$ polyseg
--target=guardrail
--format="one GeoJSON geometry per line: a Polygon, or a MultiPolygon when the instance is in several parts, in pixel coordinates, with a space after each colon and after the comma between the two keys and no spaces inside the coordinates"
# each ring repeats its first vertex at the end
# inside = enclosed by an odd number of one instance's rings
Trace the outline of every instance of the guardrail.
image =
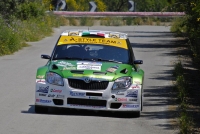
{"type": "Polygon", "coordinates": [[[131,17],[138,17],[136,16],[142,17],[146,17],[150,16],[155,17],[180,17],[185,15],[185,13],[183,12],[77,12],[61,11],[53,11],[53,14],[60,15],[62,15],[72,17],[86,17],[84,16],[93,17],[110,17],[108,16],[113,17],[113,16],[120,17],[118,16],[124,17],[122,16],[131,17]]]}

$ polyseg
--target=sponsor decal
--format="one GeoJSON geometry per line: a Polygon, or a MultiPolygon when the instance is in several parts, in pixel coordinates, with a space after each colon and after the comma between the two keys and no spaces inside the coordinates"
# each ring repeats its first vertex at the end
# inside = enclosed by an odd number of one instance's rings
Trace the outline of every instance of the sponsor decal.
{"type": "Polygon", "coordinates": [[[62,45],[67,43],[68,44],[74,44],[78,43],[91,44],[91,43],[94,44],[108,45],[113,46],[120,47],[126,49],[128,49],[126,42],[126,40],[125,39],[113,38],[94,38],[80,37],[72,36],[74,37],[70,36],[61,36],[57,45],[62,45]]]}
{"type": "Polygon", "coordinates": [[[113,34],[111,33],[110,32],[109,37],[114,38],[120,38],[120,35],[118,34],[113,34]]]}
{"type": "Polygon", "coordinates": [[[61,62],[57,62],[59,63],[55,65],[59,66],[68,67],[66,66],[70,67],[72,67],[76,66],[68,62],[60,61],[61,62]]]}
{"type": "Polygon", "coordinates": [[[88,62],[81,61],[77,62],[77,70],[82,70],[86,69],[91,70],[95,70],[100,71],[101,69],[102,63],[100,62],[88,62]]]}
{"type": "Polygon", "coordinates": [[[127,101],[127,98],[115,98],[115,101],[127,101]]]}
{"type": "Polygon", "coordinates": [[[125,108],[139,108],[139,104],[123,104],[122,107],[125,108]]]}
{"type": "Polygon", "coordinates": [[[88,70],[95,70],[100,71],[101,70],[101,66],[91,65],[77,65],[77,70],[83,70],[87,69],[88,70]]]}
{"type": "Polygon", "coordinates": [[[137,101],[137,99],[129,99],[129,101],[137,101]]]}
{"type": "Polygon", "coordinates": [[[39,79],[35,81],[37,82],[35,83],[40,83],[44,84],[46,82],[45,79],[39,79]]]}
{"type": "Polygon", "coordinates": [[[85,96],[86,94],[87,93],[81,92],[76,92],[70,91],[70,95],[73,96],[85,96]]]}
{"type": "Polygon", "coordinates": [[[106,70],[108,72],[112,73],[116,71],[116,70],[120,67],[116,65],[116,66],[111,67],[106,70]]]}
{"type": "Polygon", "coordinates": [[[141,82],[139,81],[133,81],[137,84],[141,84],[141,82]]]}
{"type": "Polygon", "coordinates": [[[70,104],[69,105],[69,106],[76,107],[89,108],[105,108],[105,106],[96,106],[84,105],[70,104]]]}
{"type": "Polygon", "coordinates": [[[130,87],[133,89],[140,88],[140,86],[138,85],[134,85],[130,87]]]}
{"type": "Polygon", "coordinates": [[[115,94],[118,95],[124,95],[124,92],[119,92],[119,91],[115,94]]]}
{"type": "Polygon", "coordinates": [[[64,98],[66,96],[64,95],[57,95],[56,98],[64,98]]]}
{"type": "Polygon", "coordinates": [[[116,44],[116,41],[111,39],[102,39],[88,38],[76,38],[72,37],[71,36],[70,41],[82,43],[96,43],[111,44],[116,44]]]}
{"type": "Polygon", "coordinates": [[[44,75],[38,75],[37,78],[39,79],[43,79],[44,77],[44,75]]]}
{"type": "Polygon", "coordinates": [[[62,71],[63,70],[76,70],[78,68],[74,67],[63,67],[62,71]]]}
{"type": "Polygon", "coordinates": [[[49,94],[48,97],[55,97],[55,95],[53,94],[49,94]]]}
{"type": "MultiPolygon", "coordinates": [[[[112,76],[106,76],[106,78],[105,78],[101,76],[95,75],[91,77],[96,78],[102,78],[106,80],[108,80],[112,78],[112,76]]],[[[90,77],[90,75],[86,74],[73,74],[74,77],[90,77]]]]}
{"type": "Polygon", "coordinates": [[[126,97],[133,97],[137,98],[138,94],[138,90],[134,91],[128,91],[126,97]]]}
{"type": "Polygon", "coordinates": [[[39,89],[35,92],[48,93],[49,87],[49,86],[45,87],[39,87],[39,89]]]}
{"type": "Polygon", "coordinates": [[[78,60],[77,65],[91,65],[102,66],[102,62],[89,62],[79,61],[78,60]]]}
{"type": "Polygon", "coordinates": [[[40,99],[36,99],[36,102],[45,103],[51,103],[53,101],[51,100],[46,100],[40,99]]]}
{"type": "Polygon", "coordinates": [[[99,97],[89,96],[89,99],[99,99],[99,97]]]}
{"type": "Polygon", "coordinates": [[[59,93],[63,92],[61,91],[63,90],[55,89],[51,89],[50,92],[59,93]]]}
{"type": "Polygon", "coordinates": [[[39,93],[39,96],[46,96],[48,94],[45,94],[39,93]]]}
{"type": "Polygon", "coordinates": [[[67,34],[70,36],[72,36],[79,35],[79,31],[75,32],[77,31],[71,31],[67,34]]]}

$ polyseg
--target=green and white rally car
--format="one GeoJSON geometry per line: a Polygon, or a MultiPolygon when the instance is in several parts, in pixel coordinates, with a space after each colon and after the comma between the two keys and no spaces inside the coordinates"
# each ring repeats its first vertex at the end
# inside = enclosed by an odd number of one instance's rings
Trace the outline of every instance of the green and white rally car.
{"type": "Polygon", "coordinates": [[[138,64],[142,64],[143,60],[136,60],[134,55],[133,50],[126,33],[108,31],[94,30],[70,30],[62,33],[57,42],[51,55],[41,55],[41,58],[48,59],[47,64],[37,69],[36,79],[35,100],[35,112],[38,113],[48,112],[48,107],[56,107],[80,109],[114,111],[127,111],[139,116],[142,110],[143,104],[143,87],[144,71],[140,68],[138,64]]]}

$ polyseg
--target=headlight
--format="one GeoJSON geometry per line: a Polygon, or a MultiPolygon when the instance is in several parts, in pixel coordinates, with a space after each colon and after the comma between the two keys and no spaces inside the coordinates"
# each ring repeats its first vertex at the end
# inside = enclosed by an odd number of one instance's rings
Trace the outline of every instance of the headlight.
{"type": "Polygon", "coordinates": [[[56,85],[63,86],[64,85],[63,78],[59,75],[55,73],[49,72],[47,73],[46,74],[46,81],[51,84],[56,85]]]}
{"type": "Polygon", "coordinates": [[[121,77],[117,79],[116,79],[113,85],[112,90],[122,89],[126,89],[129,88],[132,83],[131,82],[131,77],[121,77]]]}

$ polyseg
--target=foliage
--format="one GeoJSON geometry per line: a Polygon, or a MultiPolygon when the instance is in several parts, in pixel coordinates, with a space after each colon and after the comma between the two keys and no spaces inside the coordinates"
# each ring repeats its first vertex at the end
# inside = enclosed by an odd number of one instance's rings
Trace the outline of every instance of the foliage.
{"type": "Polygon", "coordinates": [[[133,24],[138,25],[142,25],[144,23],[142,18],[141,17],[137,17],[133,19],[133,24]]]}
{"type": "Polygon", "coordinates": [[[17,10],[17,8],[20,3],[20,1],[18,0],[1,0],[0,3],[0,10],[1,8],[0,13],[1,14],[3,18],[7,19],[11,16],[10,15],[16,14],[15,13],[17,10]]]}
{"type": "Polygon", "coordinates": [[[83,26],[92,26],[94,22],[92,18],[85,17],[81,17],[80,20],[80,25],[83,26]]]}
{"type": "Polygon", "coordinates": [[[36,18],[42,16],[44,16],[45,12],[45,10],[44,6],[41,6],[41,3],[37,2],[25,2],[21,4],[18,6],[18,8],[16,16],[17,18],[21,18],[21,20],[26,20],[33,17],[36,18]]]}
{"type": "MultiPolygon", "coordinates": [[[[129,10],[128,3],[129,0],[92,0],[66,0],[67,6],[67,11],[89,11],[89,2],[92,1],[96,2],[97,7],[97,11],[110,11],[114,12],[125,11],[125,12],[129,10]]],[[[135,2],[136,6],[136,11],[153,11],[151,12],[158,11],[156,12],[163,11],[172,11],[172,9],[167,2],[167,0],[141,0],[132,0],[135,2]]],[[[55,0],[43,0],[43,3],[50,3],[49,8],[54,9],[56,4],[55,0]],[[54,8],[52,6],[53,4],[54,8]]]]}
{"type": "Polygon", "coordinates": [[[75,18],[71,17],[69,19],[68,17],[69,23],[69,25],[72,26],[77,26],[78,24],[77,20],[75,18]]]}
{"type": "Polygon", "coordinates": [[[41,0],[10,0],[6,1],[2,0],[0,3],[0,7],[2,7],[6,10],[0,10],[0,31],[1,29],[0,36],[0,55],[11,54],[18,50],[22,47],[27,46],[26,41],[35,41],[39,40],[44,37],[50,35],[52,32],[52,27],[56,27],[67,24],[66,23],[66,19],[62,17],[58,16],[54,16],[53,14],[49,14],[45,13],[45,4],[41,4],[41,0]],[[8,11],[13,5],[17,6],[15,7],[9,11],[8,11]],[[1,4],[5,4],[4,7],[1,4]]]}
{"type": "Polygon", "coordinates": [[[184,29],[184,31],[187,35],[190,41],[190,46],[194,54],[195,63],[198,63],[198,67],[200,70],[200,43],[199,45],[200,37],[200,0],[169,0],[169,1],[174,9],[175,8],[176,11],[183,11],[186,13],[186,17],[178,23],[174,23],[173,27],[172,31],[173,30],[178,33],[180,33],[180,30],[178,29],[184,29]]]}
{"type": "MultiPolygon", "coordinates": [[[[164,11],[164,10],[168,11],[170,10],[169,3],[168,5],[167,0],[141,0],[143,1],[139,0],[133,0],[136,5],[135,7],[136,7],[135,11],[148,11],[146,12],[150,11],[155,12],[164,11]]],[[[130,0],[102,0],[107,6],[107,11],[128,11],[128,1],[130,0]]]]}
{"type": "Polygon", "coordinates": [[[118,17],[104,17],[106,18],[101,18],[101,20],[100,24],[106,26],[119,26],[123,25],[123,19],[118,17]]]}
{"type": "Polygon", "coordinates": [[[175,87],[177,91],[177,97],[179,101],[179,129],[180,133],[183,134],[191,133],[191,129],[193,124],[192,119],[188,114],[187,112],[188,108],[187,100],[188,94],[188,83],[185,78],[184,73],[184,69],[180,60],[179,62],[175,63],[174,69],[174,73],[173,74],[176,78],[175,87]]]}
{"type": "Polygon", "coordinates": [[[18,35],[16,34],[15,33],[11,27],[7,27],[5,24],[4,20],[0,17],[0,32],[1,30],[0,35],[0,55],[10,54],[20,49],[21,48],[20,39],[18,35]]]}
{"type": "Polygon", "coordinates": [[[132,25],[133,19],[132,17],[126,17],[125,19],[126,25],[132,25]]]}
{"type": "MultiPolygon", "coordinates": [[[[71,11],[89,11],[89,4],[90,0],[66,0],[67,6],[68,4],[68,9],[66,10],[71,11]]],[[[94,3],[95,1],[98,6],[97,7],[98,12],[99,11],[104,11],[106,10],[106,6],[102,0],[94,0],[94,3]]]]}
{"type": "Polygon", "coordinates": [[[186,33],[186,30],[185,21],[182,20],[186,20],[185,16],[184,18],[177,18],[173,21],[172,26],[170,30],[172,31],[170,32],[173,32],[177,35],[175,36],[180,36],[184,34],[182,33],[186,33]]]}

